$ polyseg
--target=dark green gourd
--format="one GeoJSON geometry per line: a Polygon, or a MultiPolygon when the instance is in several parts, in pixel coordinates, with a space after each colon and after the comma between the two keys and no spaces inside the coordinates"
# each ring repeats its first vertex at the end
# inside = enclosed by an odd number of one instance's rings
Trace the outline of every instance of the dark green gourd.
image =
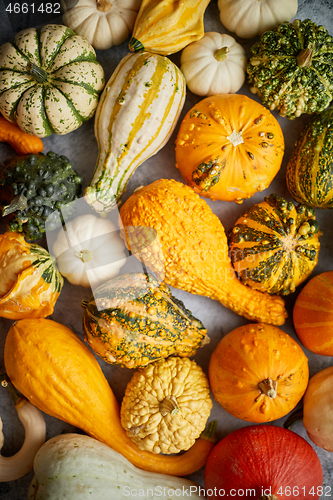
{"type": "MultiPolygon", "coordinates": [[[[33,154],[13,158],[5,162],[5,166],[0,179],[0,191],[2,215],[7,217],[9,230],[23,233],[27,239],[32,240],[42,237],[45,232],[45,222],[48,218],[48,229],[55,229],[59,224],[58,212],[61,207],[78,198],[81,190],[82,179],[73,169],[68,158],[49,151],[46,155],[41,153],[37,155],[33,154]]],[[[65,212],[70,216],[71,207],[65,212]]]]}
{"type": "Polygon", "coordinates": [[[324,27],[316,24],[307,18],[305,21],[296,20],[291,23],[285,22],[277,26],[274,30],[265,32],[258,41],[251,48],[251,56],[247,67],[248,79],[252,92],[258,94],[261,98],[263,103],[271,110],[277,109],[281,115],[292,119],[299,116],[303,113],[321,112],[329,105],[333,97],[333,39],[324,27]]]}
{"type": "Polygon", "coordinates": [[[295,200],[315,208],[333,208],[333,108],[331,107],[326,110],[313,116],[299,136],[297,140],[287,166],[286,176],[287,186],[291,194],[295,200]]]}
{"type": "Polygon", "coordinates": [[[84,309],[83,323],[86,340],[97,354],[108,363],[121,365],[130,368],[142,367],[152,362],[173,355],[188,357],[195,355],[197,349],[209,340],[206,335],[207,331],[199,320],[195,318],[184,306],[182,302],[172,296],[171,292],[167,285],[159,282],[151,275],[140,273],[130,273],[110,280],[104,283],[95,290],[93,296],[87,301],[81,302],[84,309]]]}

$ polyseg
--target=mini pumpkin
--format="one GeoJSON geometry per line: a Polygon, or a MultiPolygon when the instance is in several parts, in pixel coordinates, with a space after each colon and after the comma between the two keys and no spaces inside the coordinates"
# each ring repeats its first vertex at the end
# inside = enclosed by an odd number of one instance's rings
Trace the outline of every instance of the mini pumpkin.
{"type": "Polygon", "coordinates": [[[64,14],[63,19],[64,24],[80,35],[87,39],[90,44],[95,48],[101,50],[105,50],[113,46],[121,44],[127,39],[133,28],[136,16],[142,0],[79,0],[75,6],[64,14]]]}
{"type": "Polygon", "coordinates": [[[209,96],[217,94],[230,93],[235,93],[241,88],[245,80],[246,66],[247,61],[244,48],[239,44],[230,35],[213,32],[208,32],[199,40],[190,44],[182,50],[181,59],[181,70],[184,74],[187,86],[191,92],[200,96],[209,96]]]}
{"type": "Polygon", "coordinates": [[[269,293],[286,295],[295,291],[295,288],[307,278],[317,264],[320,246],[319,238],[321,234],[313,209],[304,205],[295,206],[276,194],[270,194],[264,201],[249,208],[237,221],[229,236],[229,241],[232,263],[239,279],[245,284],[255,289],[269,293]]]}
{"type": "Polygon", "coordinates": [[[201,345],[208,343],[209,339],[206,335],[207,331],[199,320],[195,318],[182,302],[173,297],[168,286],[158,281],[151,275],[146,275],[142,273],[132,273],[123,275],[105,282],[96,289],[89,301],[83,301],[82,305],[85,309],[83,320],[86,341],[95,352],[108,363],[124,365],[128,368],[136,368],[169,356],[173,354],[180,356],[193,356],[201,345]]]}
{"type": "Polygon", "coordinates": [[[267,188],[280,168],[284,152],[284,140],[282,131],[278,122],[268,110],[255,101],[243,95],[237,94],[225,94],[208,97],[196,104],[185,116],[180,127],[176,142],[176,165],[188,185],[196,192],[201,195],[215,200],[234,201],[238,203],[267,188]]]}
{"type": "Polygon", "coordinates": [[[296,332],[300,340],[305,347],[314,353],[327,356],[333,356],[333,271],[327,271],[314,277],[306,284],[297,297],[293,310],[293,321],[296,332]]]}
{"type": "Polygon", "coordinates": [[[190,448],[204,429],[212,407],[212,401],[209,394],[208,379],[198,364],[188,358],[171,357],[166,360],[157,361],[137,371],[128,384],[121,406],[121,422],[127,434],[137,445],[141,449],[150,451],[154,453],[176,453],[190,448]]]}
{"type": "Polygon", "coordinates": [[[269,422],[282,417],[291,411],[297,404],[305,392],[309,378],[308,361],[304,353],[295,340],[280,329],[275,326],[260,324],[248,324],[237,328],[228,333],[219,343],[211,356],[209,366],[209,376],[210,386],[216,400],[228,413],[242,420],[257,423],[269,422]]]}
{"type": "Polygon", "coordinates": [[[53,259],[45,249],[37,245],[27,243],[21,234],[8,232],[0,235],[0,316],[11,319],[32,318],[44,318],[53,313],[54,307],[63,286],[63,279],[57,268],[53,259]]]}
{"type": "Polygon", "coordinates": [[[104,72],[102,66],[98,63],[94,49],[85,39],[63,25],[50,24],[43,26],[40,30],[30,28],[19,32],[15,37],[13,43],[7,42],[0,47],[0,111],[6,119],[16,124],[25,132],[41,137],[47,137],[53,133],[64,135],[76,129],[85,121],[92,117],[96,109],[100,94],[104,86],[104,72]]]}

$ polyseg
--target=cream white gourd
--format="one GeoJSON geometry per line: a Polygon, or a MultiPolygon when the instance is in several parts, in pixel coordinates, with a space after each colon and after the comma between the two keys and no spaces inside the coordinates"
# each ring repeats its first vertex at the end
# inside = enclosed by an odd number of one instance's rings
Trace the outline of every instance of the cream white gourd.
{"type": "Polygon", "coordinates": [[[67,278],[70,283],[81,286],[94,288],[101,283],[118,275],[121,266],[125,263],[126,257],[124,244],[118,233],[117,229],[110,219],[105,219],[89,214],[77,217],[73,220],[66,223],[65,229],[61,229],[53,246],[53,253],[57,260],[57,263],[60,273],[67,278]]]}
{"type": "Polygon", "coordinates": [[[113,208],[125,190],[128,180],[138,166],[161,149],[169,139],[175,127],[183,107],[185,99],[186,84],[184,76],[178,67],[167,57],[143,51],[139,51],[126,56],[121,60],[107,84],[100,99],[95,118],[95,134],[98,144],[99,153],[93,177],[85,192],[86,200],[97,212],[106,212],[113,208]]]}
{"type": "Polygon", "coordinates": [[[79,0],[75,6],[64,14],[63,18],[63,22],[78,34],[86,38],[91,45],[96,49],[101,50],[105,50],[115,45],[119,45],[127,39],[132,31],[137,14],[141,4],[141,0],[79,0]]]}
{"type": "Polygon", "coordinates": [[[202,499],[198,492],[198,485],[194,482],[183,478],[145,471],[137,468],[121,455],[104,444],[88,436],[71,433],[57,436],[48,440],[41,448],[34,459],[34,468],[35,476],[31,484],[28,494],[28,500],[57,500],[61,499],[82,500],[117,500],[123,498],[138,498],[146,500],[160,496],[162,498],[179,498],[190,497],[194,500],[202,499]]]}
{"type": "Polygon", "coordinates": [[[220,13],[220,19],[223,25],[230,31],[242,38],[253,38],[268,30],[275,28],[279,24],[285,21],[290,21],[296,14],[298,7],[298,0],[218,0],[218,6],[220,13]]]}
{"type": "Polygon", "coordinates": [[[207,32],[200,40],[190,44],[182,51],[181,58],[181,70],[185,77],[186,83],[190,91],[199,96],[208,96],[227,93],[236,93],[242,86],[245,80],[247,58],[246,57],[244,48],[236,42],[234,38],[226,34],[222,34],[215,32],[207,32]]]}

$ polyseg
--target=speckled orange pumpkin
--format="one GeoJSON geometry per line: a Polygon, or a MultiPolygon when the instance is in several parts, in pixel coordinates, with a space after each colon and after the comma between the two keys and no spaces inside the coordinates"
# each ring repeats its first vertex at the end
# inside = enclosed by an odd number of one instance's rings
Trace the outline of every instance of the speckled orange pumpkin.
{"type": "Polygon", "coordinates": [[[272,421],[282,417],[291,411],[299,401],[305,392],[309,380],[308,361],[303,351],[294,339],[275,326],[263,324],[249,324],[237,328],[226,335],[218,344],[211,357],[209,367],[209,375],[210,385],[215,398],[228,413],[240,419],[251,422],[260,423],[272,421]]]}

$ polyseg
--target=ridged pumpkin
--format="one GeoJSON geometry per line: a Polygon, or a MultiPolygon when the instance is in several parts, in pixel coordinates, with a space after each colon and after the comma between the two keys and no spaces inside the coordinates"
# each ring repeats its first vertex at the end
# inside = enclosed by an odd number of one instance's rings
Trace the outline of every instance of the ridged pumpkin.
{"type": "Polygon", "coordinates": [[[15,37],[13,43],[8,42],[0,47],[0,111],[6,119],[18,125],[25,132],[41,137],[45,137],[55,133],[62,135],[66,134],[76,129],[85,121],[92,117],[96,109],[100,94],[105,84],[103,67],[98,63],[93,47],[81,36],[77,35],[70,29],[62,25],[50,24],[44,26],[39,30],[31,28],[19,32],[15,37]]]}
{"type": "Polygon", "coordinates": [[[327,356],[333,356],[333,271],[327,271],[314,277],[306,284],[297,297],[293,310],[293,321],[296,332],[300,340],[305,347],[314,353],[327,356]]]}
{"type": "Polygon", "coordinates": [[[256,291],[242,284],[237,278],[230,261],[227,240],[222,224],[204,200],[189,187],[174,180],[160,179],[151,184],[136,190],[120,208],[120,215],[124,229],[121,233],[132,253],[143,262],[162,281],[174,287],[192,293],[206,296],[219,301],[225,306],[251,320],[279,325],[284,323],[286,315],[283,300],[279,297],[256,291]]]}
{"type": "Polygon", "coordinates": [[[291,411],[297,404],[305,392],[309,378],[308,361],[300,346],[296,343],[294,339],[278,328],[270,325],[260,324],[249,324],[234,329],[223,338],[216,347],[210,359],[209,368],[209,376],[210,386],[216,400],[228,413],[242,420],[258,423],[273,421],[282,417],[291,411]]]}
{"type": "Polygon", "coordinates": [[[122,59],[111,76],[101,97],[95,116],[95,134],[98,144],[99,151],[94,173],[90,185],[86,190],[86,200],[98,212],[106,212],[112,209],[119,201],[126,188],[127,182],[137,167],[150,157],[158,152],[168,141],[175,127],[184,104],[186,85],[185,78],[177,66],[168,58],[155,54],[141,51],[133,54],[129,54],[122,59]]]}
{"type": "Polygon", "coordinates": [[[15,322],[7,333],[4,354],[5,368],[10,379],[17,389],[28,398],[30,402],[47,414],[80,428],[89,435],[103,442],[126,457],[132,464],[145,470],[180,476],[189,475],[204,465],[214,445],[214,438],[211,434],[212,429],[206,430],[187,453],[177,456],[168,456],[158,455],[139,449],[126,434],[121,424],[119,405],[93,353],[70,329],[59,323],[46,319],[26,319],[15,322]]]}
{"type": "Polygon", "coordinates": [[[251,207],[238,219],[229,237],[232,264],[240,280],[247,285],[258,290],[285,295],[294,292],[296,287],[308,277],[318,262],[318,255],[320,246],[319,239],[321,233],[315,217],[315,210],[304,205],[296,206],[273,193],[262,202],[251,207]]]}
{"type": "Polygon", "coordinates": [[[52,314],[63,285],[63,279],[57,268],[54,260],[48,252],[40,246],[27,243],[21,234],[9,232],[0,235],[0,317],[17,320],[23,318],[43,318],[52,314]]]}
{"type": "Polygon", "coordinates": [[[83,319],[85,338],[89,345],[102,359],[111,364],[118,364],[131,368],[145,366],[149,363],[174,354],[178,356],[193,356],[201,345],[209,340],[206,336],[207,331],[199,320],[193,317],[190,311],[186,310],[182,302],[173,297],[167,285],[159,282],[151,275],[135,273],[120,276],[104,283],[96,289],[89,301],[83,301],[82,305],[85,309],[83,319]]]}
{"type": "Polygon", "coordinates": [[[150,52],[166,55],[172,54],[181,50],[191,42],[198,40],[204,36],[204,14],[210,0],[196,0],[175,2],[174,0],[143,0],[136,18],[131,39],[129,45],[130,50],[135,51],[144,49],[150,52]]]}
{"type": "Polygon", "coordinates": [[[193,107],[186,115],[181,123],[176,142],[176,165],[186,182],[193,190],[201,195],[215,200],[234,201],[238,203],[267,188],[280,168],[284,152],[284,140],[281,127],[270,111],[255,101],[243,95],[237,94],[211,96],[202,100],[193,107]]]}
{"type": "Polygon", "coordinates": [[[333,106],[326,110],[313,116],[299,136],[297,140],[287,166],[286,176],[287,186],[294,199],[299,202],[315,208],[333,208],[333,106]]]}

